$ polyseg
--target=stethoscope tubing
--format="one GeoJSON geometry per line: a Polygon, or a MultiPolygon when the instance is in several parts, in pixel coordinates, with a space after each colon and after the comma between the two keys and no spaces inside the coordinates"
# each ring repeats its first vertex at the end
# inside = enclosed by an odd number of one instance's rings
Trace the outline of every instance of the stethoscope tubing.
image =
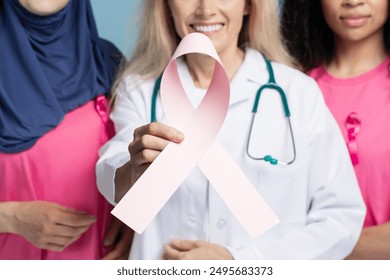
{"type": "MultiPolygon", "coordinates": [[[[263,160],[270,163],[272,165],[290,165],[295,161],[296,157],[296,149],[294,136],[290,118],[291,114],[289,108],[286,95],[283,89],[276,83],[272,66],[270,61],[263,55],[264,60],[266,64],[267,69],[269,76],[268,82],[260,87],[257,92],[252,111],[252,119],[250,124],[250,128],[247,143],[246,152],[249,157],[254,160],[263,160]],[[282,161],[275,158],[270,155],[266,155],[261,157],[256,157],[250,154],[249,149],[255,116],[257,113],[261,95],[265,89],[276,90],[279,94],[281,98],[285,115],[287,119],[288,124],[292,143],[293,153],[293,158],[289,161],[282,161]]],[[[157,79],[155,83],[152,96],[151,109],[151,122],[157,122],[156,111],[157,101],[158,95],[160,88],[162,76],[161,74],[157,79]]]]}

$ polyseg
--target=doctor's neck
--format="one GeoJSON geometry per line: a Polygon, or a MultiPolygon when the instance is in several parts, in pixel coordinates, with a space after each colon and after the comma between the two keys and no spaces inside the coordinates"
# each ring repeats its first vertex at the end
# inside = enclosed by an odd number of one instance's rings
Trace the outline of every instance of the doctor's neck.
{"type": "MultiPolygon", "coordinates": [[[[204,89],[207,89],[211,81],[213,75],[215,60],[207,55],[199,54],[188,54],[185,58],[190,73],[196,87],[204,89]]],[[[226,72],[227,72],[230,82],[244,60],[244,52],[238,48],[235,54],[227,58],[227,57],[220,54],[219,55],[226,72]]]]}

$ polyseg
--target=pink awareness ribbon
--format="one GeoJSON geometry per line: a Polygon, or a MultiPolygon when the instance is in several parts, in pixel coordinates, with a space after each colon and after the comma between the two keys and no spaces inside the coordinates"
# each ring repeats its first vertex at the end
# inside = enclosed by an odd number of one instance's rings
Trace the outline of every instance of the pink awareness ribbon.
{"type": "Polygon", "coordinates": [[[110,107],[108,103],[108,101],[104,95],[101,95],[95,98],[95,108],[101,119],[102,123],[102,127],[100,135],[100,140],[101,144],[103,144],[115,134],[113,124],[109,117],[110,107]]]}
{"type": "Polygon", "coordinates": [[[347,129],[348,137],[347,145],[353,165],[357,165],[359,163],[358,152],[358,148],[356,138],[360,131],[361,126],[361,122],[359,118],[357,117],[357,113],[353,112],[348,115],[348,116],[345,123],[347,129]]]}
{"type": "Polygon", "coordinates": [[[185,135],[185,139],[179,144],[171,142],[166,147],[116,206],[111,213],[138,233],[142,233],[197,164],[235,217],[253,238],[257,237],[278,223],[279,220],[216,137],[228,112],[230,93],[230,82],[217,53],[212,43],[208,37],[199,33],[192,33],[183,38],[168,65],[162,77],[160,93],[164,110],[171,125],[177,128],[185,135]],[[215,59],[215,68],[211,83],[199,107],[195,110],[186,95],[178,74],[176,59],[181,56],[191,53],[200,53],[208,55],[215,59]]]}

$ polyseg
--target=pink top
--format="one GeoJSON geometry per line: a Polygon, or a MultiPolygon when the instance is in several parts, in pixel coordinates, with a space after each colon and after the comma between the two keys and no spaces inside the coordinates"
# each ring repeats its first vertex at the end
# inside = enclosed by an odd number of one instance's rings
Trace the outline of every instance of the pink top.
{"type": "Polygon", "coordinates": [[[367,207],[367,212],[364,227],[381,224],[390,221],[390,122],[390,74],[389,69],[390,59],[386,59],[381,65],[366,73],[353,78],[341,79],[331,76],[324,67],[315,68],[309,73],[318,83],[324,95],[327,104],[339,124],[349,149],[363,197],[367,207]]]}
{"type": "Polygon", "coordinates": [[[40,200],[53,202],[97,216],[97,222],[77,241],[60,253],[38,249],[21,237],[13,234],[0,234],[0,259],[99,259],[106,253],[103,244],[103,240],[109,217],[110,206],[100,194],[96,186],[95,165],[98,158],[98,148],[109,139],[104,125],[108,122],[106,101],[104,97],[98,97],[97,101],[93,100],[67,114],[58,127],[41,137],[31,149],[15,154],[8,154],[0,153],[0,201],[25,201],[40,200]]]}

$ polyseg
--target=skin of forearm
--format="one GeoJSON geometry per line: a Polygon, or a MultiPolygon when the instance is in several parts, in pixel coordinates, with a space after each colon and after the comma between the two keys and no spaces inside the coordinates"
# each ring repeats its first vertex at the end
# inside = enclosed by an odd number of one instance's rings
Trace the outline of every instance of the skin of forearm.
{"type": "Polygon", "coordinates": [[[130,162],[127,162],[122,166],[117,169],[115,175],[115,181],[114,179],[115,185],[115,202],[119,202],[127,192],[129,190],[133,183],[131,182],[131,178],[130,173],[131,175],[132,169],[130,162]]]}
{"type": "Polygon", "coordinates": [[[18,203],[19,202],[1,202],[0,205],[0,233],[14,233],[13,222],[15,211],[17,207],[18,203]]]}
{"type": "Polygon", "coordinates": [[[375,226],[364,228],[359,239],[357,244],[350,255],[346,259],[364,260],[385,259],[390,260],[390,222],[387,223],[375,226]]]}

